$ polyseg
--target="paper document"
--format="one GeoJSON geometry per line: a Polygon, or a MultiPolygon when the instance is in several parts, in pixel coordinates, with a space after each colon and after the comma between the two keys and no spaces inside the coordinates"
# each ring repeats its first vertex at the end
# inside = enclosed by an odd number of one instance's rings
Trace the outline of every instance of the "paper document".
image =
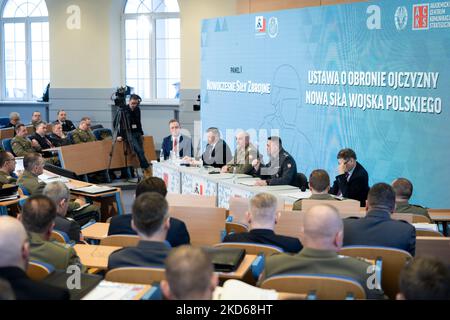
{"type": "Polygon", "coordinates": [[[233,280],[228,280],[224,283],[223,287],[217,287],[213,294],[213,300],[278,300],[278,294],[275,290],[263,289],[250,285],[241,281],[232,279],[233,280]]]}
{"type": "Polygon", "coordinates": [[[301,199],[305,199],[310,198],[312,194],[310,190],[306,190],[305,192],[300,191],[302,190],[298,190],[296,191],[283,193],[281,196],[288,197],[296,200],[301,199]]]}
{"type": "Polygon", "coordinates": [[[95,185],[90,185],[88,186],[76,188],[72,188],[72,190],[87,193],[94,194],[106,192],[111,191],[115,191],[116,189],[117,188],[107,186],[95,185]]]}
{"type": "Polygon", "coordinates": [[[423,230],[438,231],[438,228],[437,224],[427,223],[413,223],[413,225],[416,229],[423,230]]]}
{"type": "Polygon", "coordinates": [[[95,288],[84,297],[83,296],[82,300],[132,300],[140,293],[145,289],[145,285],[119,283],[102,280],[95,288]]]}
{"type": "Polygon", "coordinates": [[[256,178],[243,178],[236,181],[239,185],[240,184],[248,186],[255,186],[256,181],[260,181],[262,179],[256,178]]]}
{"type": "Polygon", "coordinates": [[[44,173],[42,175],[38,176],[38,178],[46,183],[49,183],[57,181],[61,182],[66,183],[70,181],[68,178],[60,176],[61,175],[52,175],[44,173]]]}

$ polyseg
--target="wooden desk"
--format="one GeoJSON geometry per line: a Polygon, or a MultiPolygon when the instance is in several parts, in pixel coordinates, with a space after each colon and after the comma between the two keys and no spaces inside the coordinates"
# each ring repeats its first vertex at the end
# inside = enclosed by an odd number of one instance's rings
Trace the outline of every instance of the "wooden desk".
{"type": "Polygon", "coordinates": [[[75,244],[74,248],[77,254],[80,258],[82,264],[89,268],[96,268],[106,270],[108,265],[108,259],[110,254],[115,251],[122,248],[119,247],[95,245],[75,244]]]}
{"type": "Polygon", "coordinates": [[[442,237],[416,237],[416,248],[415,257],[432,257],[440,260],[450,266],[450,238],[442,237]]]}
{"type": "Polygon", "coordinates": [[[89,239],[100,240],[106,237],[107,237],[108,232],[110,223],[104,223],[98,222],[82,230],[83,237],[89,239]]]}
{"type": "Polygon", "coordinates": [[[248,283],[253,284],[257,281],[253,278],[251,270],[251,265],[256,258],[258,256],[254,255],[249,255],[247,254],[244,258],[239,266],[235,272],[218,272],[219,279],[222,281],[233,279],[241,280],[248,283]]]}
{"type": "MultiPolygon", "coordinates": [[[[62,168],[72,171],[79,175],[100,171],[108,169],[110,154],[112,147],[112,140],[110,139],[72,145],[51,149],[58,152],[58,155],[62,168]]],[[[115,145],[110,168],[113,169],[122,168],[127,166],[140,167],[137,156],[128,149],[127,163],[125,163],[124,148],[128,145],[123,142],[117,142],[115,145]]],[[[143,142],[145,154],[149,162],[156,159],[153,137],[149,136],[145,136],[143,142]]]]}
{"type": "Polygon", "coordinates": [[[23,195],[23,194],[20,188],[19,189],[19,198],[12,200],[4,201],[0,201],[0,216],[5,215],[7,215],[16,216],[17,214],[20,210],[20,208],[28,197],[28,196],[23,195]]]}

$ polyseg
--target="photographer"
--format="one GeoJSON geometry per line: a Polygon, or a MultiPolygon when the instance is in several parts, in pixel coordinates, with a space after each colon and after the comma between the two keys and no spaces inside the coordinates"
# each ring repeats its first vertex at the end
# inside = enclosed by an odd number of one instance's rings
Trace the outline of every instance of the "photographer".
{"type": "Polygon", "coordinates": [[[151,176],[151,171],[143,149],[143,133],[141,121],[141,111],[139,105],[142,99],[137,95],[134,94],[130,96],[128,105],[124,109],[125,117],[125,121],[122,121],[120,124],[119,136],[117,137],[117,141],[127,140],[128,136],[130,140],[129,143],[132,148],[137,155],[142,169],[144,173],[144,177],[151,176]]]}

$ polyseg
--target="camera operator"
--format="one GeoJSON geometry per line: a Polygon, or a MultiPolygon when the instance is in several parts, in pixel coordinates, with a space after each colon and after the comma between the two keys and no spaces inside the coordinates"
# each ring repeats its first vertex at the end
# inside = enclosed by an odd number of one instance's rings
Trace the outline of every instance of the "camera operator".
{"type": "Polygon", "coordinates": [[[141,121],[141,111],[139,105],[142,99],[137,95],[133,93],[130,97],[128,105],[124,107],[124,112],[127,120],[120,124],[120,128],[118,138],[117,136],[117,141],[122,141],[127,138],[127,132],[128,130],[130,140],[129,143],[132,148],[137,155],[142,169],[144,173],[144,177],[151,176],[151,171],[149,167],[150,166],[145,156],[143,145],[143,133],[141,121]]]}

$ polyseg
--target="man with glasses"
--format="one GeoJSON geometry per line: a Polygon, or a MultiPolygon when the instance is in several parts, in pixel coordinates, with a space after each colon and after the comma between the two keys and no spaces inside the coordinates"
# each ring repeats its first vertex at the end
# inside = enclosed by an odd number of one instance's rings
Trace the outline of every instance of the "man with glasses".
{"type": "Polygon", "coordinates": [[[16,165],[16,162],[14,156],[10,153],[5,151],[1,151],[0,154],[0,186],[2,187],[6,185],[15,185],[17,181],[17,177],[14,173],[16,165]]]}

